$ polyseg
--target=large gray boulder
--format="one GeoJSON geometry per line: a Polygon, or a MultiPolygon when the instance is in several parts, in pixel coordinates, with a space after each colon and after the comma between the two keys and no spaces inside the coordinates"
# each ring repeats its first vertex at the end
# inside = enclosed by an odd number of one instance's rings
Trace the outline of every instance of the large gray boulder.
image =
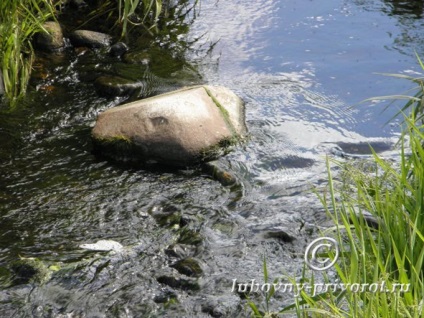
{"type": "Polygon", "coordinates": [[[92,131],[93,143],[95,152],[116,160],[132,160],[158,163],[177,166],[184,166],[214,159],[225,153],[229,146],[241,140],[248,133],[245,125],[244,104],[240,98],[227,88],[206,85],[186,88],[112,108],[100,114],[92,131]]]}

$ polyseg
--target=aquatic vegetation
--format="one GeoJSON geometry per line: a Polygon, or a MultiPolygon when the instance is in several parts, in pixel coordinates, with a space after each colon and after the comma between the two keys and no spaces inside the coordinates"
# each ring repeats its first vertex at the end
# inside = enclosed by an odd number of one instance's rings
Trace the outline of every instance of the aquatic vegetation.
{"type": "Polygon", "coordinates": [[[154,26],[157,22],[160,15],[162,11],[163,4],[163,0],[119,0],[118,9],[119,7],[119,21],[122,25],[122,35],[126,35],[128,24],[138,25],[136,24],[144,24],[148,20],[150,25],[154,26]],[[136,11],[141,6],[143,15],[140,22],[133,21],[132,18],[136,11]]]}

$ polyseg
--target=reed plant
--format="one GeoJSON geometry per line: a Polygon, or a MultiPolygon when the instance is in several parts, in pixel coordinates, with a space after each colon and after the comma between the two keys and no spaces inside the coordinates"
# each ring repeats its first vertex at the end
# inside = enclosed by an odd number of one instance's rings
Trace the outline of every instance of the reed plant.
{"type": "Polygon", "coordinates": [[[52,2],[48,0],[9,0],[0,2],[0,68],[2,72],[5,91],[7,97],[12,101],[18,97],[25,93],[31,71],[31,67],[33,56],[33,49],[31,43],[32,36],[36,33],[42,31],[47,32],[43,27],[43,23],[54,16],[54,7],[52,2]]]}
{"type": "MultiPolygon", "coordinates": [[[[43,23],[50,19],[56,19],[57,13],[54,8],[59,7],[63,0],[9,0],[0,2],[0,68],[4,83],[6,96],[12,101],[26,92],[27,84],[29,80],[34,53],[31,43],[33,35],[39,32],[47,32],[43,27],[43,23]]],[[[107,20],[112,19],[114,25],[119,27],[122,38],[130,32],[130,27],[140,26],[145,30],[153,35],[157,30],[158,21],[167,15],[168,10],[173,6],[185,7],[187,0],[181,0],[176,2],[169,0],[107,0],[99,3],[98,7],[87,14],[86,22],[105,16],[107,20]]]]}
{"type": "MultiPolygon", "coordinates": [[[[422,127],[415,125],[415,117],[406,119],[407,129],[401,140],[401,160],[398,166],[381,158],[374,153],[374,172],[370,172],[346,163],[337,163],[345,172],[343,183],[343,191],[338,191],[329,166],[329,197],[321,197],[323,204],[336,225],[328,231],[335,231],[341,255],[335,266],[340,283],[347,285],[358,284],[360,291],[346,289],[342,295],[326,294],[325,306],[329,314],[353,317],[424,317],[423,307],[424,287],[424,173],[423,160],[424,156],[422,127]],[[351,192],[346,190],[346,182],[355,190],[351,192]],[[375,221],[369,223],[370,213],[375,221]],[[404,145],[408,139],[409,145],[406,149],[404,145]],[[372,290],[368,286],[379,286],[372,290]]],[[[309,305],[318,307],[316,303],[309,301],[309,305]]]]}
{"type": "MultiPolygon", "coordinates": [[[[405,100],[406,102],[402,108],[396,113],[394,117],[396,117],[402,114],[410,113],[413,117],[415,121],[421,123],[419,124],[424,124],[424,76],[413,77],[409,75],[403,74],[383,73],[383,75],[400,79],[409,81],[413,84],[412,88],[403,94],[373,97],[365,101],[376,100],[382,100],[384,101],[389,100],[396,101],[401,100],[405,100]]],[[[415,54],[422,71],[424,71],[424,64],[422,60],[416,52],[415,54]]],[[[389,103],[386,108],[390,107],[393,103],[389,103]]]]}

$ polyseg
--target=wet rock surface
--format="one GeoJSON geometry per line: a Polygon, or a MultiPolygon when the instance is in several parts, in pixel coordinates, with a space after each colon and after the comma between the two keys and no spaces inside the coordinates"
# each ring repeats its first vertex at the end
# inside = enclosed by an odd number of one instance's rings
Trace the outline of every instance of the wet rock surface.
{"type": "Polygon", "coordinates": [[[129,48],[125,43],[121,42],[118,42],[111,46],[109,53],[112,56],[116,57],[120,57],[126,52],[130,49],[129,48]]]}
{"type": "Polygon", "coordinates": [[[244,121],[244,105],[241,99],[228,89],[222,87],[204,86],[187,88],[113,108],[100,114],[92,133],[96,152],[117,160],[131,160],[149,162],[156,162],[167,165],[184,166],[215,158],[221,155],[229,145],[241,140],[248,133],[244,121]]]}

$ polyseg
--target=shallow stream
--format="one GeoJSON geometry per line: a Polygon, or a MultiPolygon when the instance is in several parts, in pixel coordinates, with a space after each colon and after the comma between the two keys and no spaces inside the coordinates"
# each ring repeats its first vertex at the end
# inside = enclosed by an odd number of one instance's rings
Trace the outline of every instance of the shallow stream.
{"type": "MultiPolygon", "coordinates": [[[[168,88],[201,82],[227,86],[245,99],[250,140],[219,161],[241,181],[237,186],[225,187],[196,168],[177,171],[165,168],[144,169],[119,165],[96,158],[91,151],[90,132],[98,113],[122,102],[122,98],[99,97],[89,78],[99,63],[109,70],[115,66],[127,73],[125,66],[106,59],[102,52],[73,53],[47,61],[25,100],[12,111],[2,108],[0,116],[0,281],[0,317],[246,317],[249,312],[241,295],[231,290],[234,282],[263,281],[262,256],[266,256],[270,278],[287,274],[298,277],[303,265],[303,253],[308,243],[328,222],[323,209],[312,189],[325,187],[327,178],[325,156],[369,154],[368,142],[385,157],[397,154],[391,148],[399,135],[398,119],[386,125],[402,104],[394,104],[383,112],[388,102],[375,100],[359,103],[365,99],[377,96],[403,93],[411,87],[410,83],[375,73],[399,73],[417,76],[420,71],[414,52],[424,54],[423,22],[423,5],[421,1],[339,0],[260,0],[250,1],[235,0],[231,1],[202,1],[187,35],[192,45],[185,58],[199,73],[184,70],[184,80],[180,80],[177,72],[156,69],[156,75],[170,79],[168,88]],[[19,257],[36,258],[56,270],[46,283],[10,284],[11,266],[19,257]],[[95,252],[82,249],[78,245],[111,239],[125,246],[121,252],[95,252]],[[44,71],[54,75],[45,78],[44,71]]],[[[271,306],[278,308],[293,302],[293,295],[278,295],[271,306]]]]}

